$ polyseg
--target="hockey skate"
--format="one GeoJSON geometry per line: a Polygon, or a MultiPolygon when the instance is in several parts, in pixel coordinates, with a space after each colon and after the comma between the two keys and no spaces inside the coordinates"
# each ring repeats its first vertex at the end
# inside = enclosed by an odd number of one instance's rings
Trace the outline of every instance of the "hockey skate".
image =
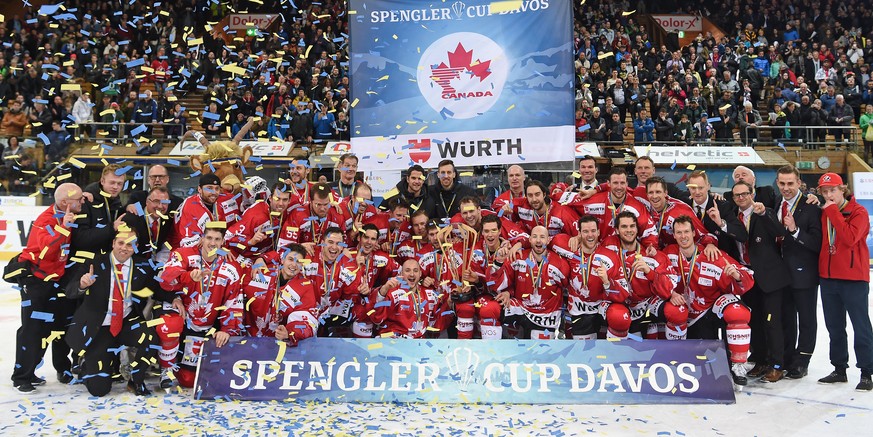
{"type": "Polygon", "coordinates": [[[747,384],[747,370],[744,363],[733,363],[731,366],[731,372],[735,386],[736,391],[742,391],[743,387],[747,384]]]}

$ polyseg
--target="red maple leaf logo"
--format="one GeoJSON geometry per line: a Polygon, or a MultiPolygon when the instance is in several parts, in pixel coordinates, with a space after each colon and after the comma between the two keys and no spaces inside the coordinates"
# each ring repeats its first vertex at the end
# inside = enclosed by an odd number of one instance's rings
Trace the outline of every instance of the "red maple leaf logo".
{"type": "Polygon", "coordinates": [[[454,89],[449,83],[450,80],[458,78],[463,71],[470,72],[473,76],[480,78],[480,83],[492,73],[489,71],[491,59],[483,61],[477,58],[473,63],[473,50],[468,51],[463,47],[462,43],[459,42],[454,52],[447,52],[449,65],[442,61],[439,65],[432,67],[432,79],[443,88],[444,92],[455,93],[454,89]]]}

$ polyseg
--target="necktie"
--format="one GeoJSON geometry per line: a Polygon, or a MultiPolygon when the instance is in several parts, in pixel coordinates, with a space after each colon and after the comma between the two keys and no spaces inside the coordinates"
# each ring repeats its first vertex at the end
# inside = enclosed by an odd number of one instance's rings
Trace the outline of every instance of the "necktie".
{"type": "Polygon", "coordinates": [[[785,217],[787,216],[788,212],[788,204],[787,200],[782,202],[781,211],[781,220],[783,224],[784,226],[785,224],[785,217]]]}
{"type": "MultiPolygon", "coordinates": [[[[750,265],[748,253],[749,248],[748,241],[741,244],[740,262],[745,265],[750,265]]],[[[740,211],[738,217],[739,220],[743,226],[747,226],[744,219],[745,216],[743,211],[740,211]]]]}
{"type": "Polygon", "coordinates": [[[120,279],[123,279],[123,264],[115,264],[115,278],[112,298],[112,314],[110,324],[110,332],[115,338],[121,330],[123,319],[123,302],[124,298],[122,292],[122,285],[120,279]]]}
{"type": "Polygon", "coordinates": [[[698,204],[696,207],[696,212],[698,217],[702,219],[703,218],[702,209],[698,204]]]}

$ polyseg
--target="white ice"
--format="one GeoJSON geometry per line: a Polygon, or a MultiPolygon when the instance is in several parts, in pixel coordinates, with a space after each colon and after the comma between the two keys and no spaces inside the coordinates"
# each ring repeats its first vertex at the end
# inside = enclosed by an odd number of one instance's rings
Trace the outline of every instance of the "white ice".
{"type": "Polygon", "coordinates": [[[14,363],[15,332],[19,325],[20,295],[8,283],[0,284],[0,332],[8,333],[0,345],[0,368],[4,383],[0,383],[0,436],[128,434],[141,435],[421,435],[638,435],[706,436],[711,435],[744,436],[813,436],[864,435],[873,422],[873,393],[853,391],[860,376],[851,350],[849,383],[832,386],[818,385],[816,380],[833,370],[828,360],[828,337],[820,312],[817,346],[806,379],[784,380],[775,384],[752,382],[739,394],[735,405],[655,405],[633,406],[611,405],[478,405],[237,402],[193,401],[189,391],[165,393],[157,387],[157,377],[146,381],[155,394],[146,398],[137,398],[120,383],[104,398],[91,397],[82,385],[64,386],[57,382],[49,352],[37,374],[49,380],[35,395],[21,395],[12,388],[10,377],[14,363]]]}

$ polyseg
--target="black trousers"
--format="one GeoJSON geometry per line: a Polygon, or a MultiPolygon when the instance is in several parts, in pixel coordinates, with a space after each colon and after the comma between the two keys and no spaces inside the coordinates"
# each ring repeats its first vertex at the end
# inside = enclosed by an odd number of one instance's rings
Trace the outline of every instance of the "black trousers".
{"type": "Polygon", "coordinates": [[[784,350],[785,346],[783,330],[783,297],[785,289],[779,289],[769,292],[765,292],[756,284],[753,288],[743,295],[742,299],[751,310],[750,326],[751,330],[751,352],[749,360],[758,363],[765,363],[772,366],[784,366],[784,350]]]}
{"type": "MultiPolygon", "coordinates": [[[[75,302],[58,296],[62,288],[58,282],[46,281],[36,278],[29,278],[20,288],[21,304],[21,325],[16,333],[15,366],[11,378],[14,385],[31,381],[35,375],[35,370],[44,357],[47,347],[42,340],[50,336],[52,331],[66,331],[75,308],[75,302]]],[[[51,342],[53,366],[57,372],[70,372],[71,366],[69,358],[70,348],[61,336],[51,342]]]]}
{"type": "Polygon", "coordinates": [[[786,367],[807,367],[816,345],[817,321],[818,286],[803,288],[788,287],[783,296],[783,326],[785,346],[784,355],[786,367]]]}
{"type": "Polygon", "coordinates": [[[109,326],[101,326],[85,349],[83,369],[81,377],[90,394],[94,396],[103,396],[111,391],[113,374],[118,367],[119,359],[119,346],[125,346],[135,349],[135,360],[131,364],[131,380],[138,384],[144,381],[149,365],[157,358],[157,336],[153,328],[147,327],[145,321],[142,317],[131,312],[124,320],[121,330],[116,337],[111,334],[109,326]]]}

